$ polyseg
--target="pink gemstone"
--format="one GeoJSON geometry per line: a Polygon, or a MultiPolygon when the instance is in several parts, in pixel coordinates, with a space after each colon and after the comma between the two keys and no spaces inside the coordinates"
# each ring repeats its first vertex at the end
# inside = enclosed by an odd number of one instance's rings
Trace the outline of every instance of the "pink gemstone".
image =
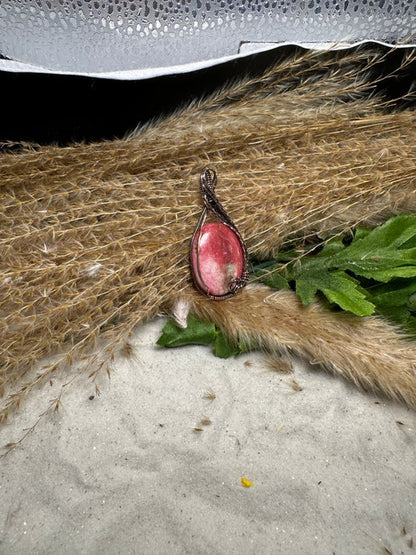
{"type": "Polygon", "coordinates": [[[243,277],[245,268],[244,257],[244,251],[239,236],[229,227],[222,223],[208,223],[195,233],[191,247],[191,266],[195,284],[200,290],[211,296],[222,297],[232,294],[235,281],[243,277]]]}

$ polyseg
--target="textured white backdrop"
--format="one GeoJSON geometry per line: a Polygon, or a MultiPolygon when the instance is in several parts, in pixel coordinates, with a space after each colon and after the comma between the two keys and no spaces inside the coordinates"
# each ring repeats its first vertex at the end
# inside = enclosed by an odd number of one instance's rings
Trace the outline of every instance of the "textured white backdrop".
{"type": "MultiPolygon", "coordinates": [[[[250,49],[265,50],[271,45],[294,44],[308,45],[355,44],[368,40],[390,44],[415,42],[416,33],[416,3],[412,0],[174,0],[166,1],[138,0],[1,0],[0,5],[0,53],[12,61],[26,64],[26,72],[34,66],[52,71],[92,75],[140,78],[192,70],[241,56],[248,42],[250,49]]],[[[3,63],[0,67],[17,70],[23,66],[3,63]]]]}

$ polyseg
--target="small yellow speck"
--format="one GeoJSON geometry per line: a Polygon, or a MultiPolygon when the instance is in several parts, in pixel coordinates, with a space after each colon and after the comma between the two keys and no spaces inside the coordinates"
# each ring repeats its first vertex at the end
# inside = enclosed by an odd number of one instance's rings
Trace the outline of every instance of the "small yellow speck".
{"type": "Polygon", "coordinates": [[[241,483],[243,487],[248,488],[252,487],[253,486],[253,482],[244,477],[241,478],[241,483]]]}

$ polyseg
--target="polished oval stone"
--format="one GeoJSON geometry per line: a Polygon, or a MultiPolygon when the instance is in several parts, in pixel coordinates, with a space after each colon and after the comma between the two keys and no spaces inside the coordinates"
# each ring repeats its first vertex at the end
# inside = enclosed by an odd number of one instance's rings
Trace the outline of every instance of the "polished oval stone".
{"type": "Polygon", "coordinates": [[[215,222],[206,224],[195,233],[191,247],[191,263],[194,280],[197,287],[208,295],[218,297],[234,294],[233,286],[236,280],[243,277],[245,264],[244,251],[239,237],[231,228],[224,224],[215,222]]]}

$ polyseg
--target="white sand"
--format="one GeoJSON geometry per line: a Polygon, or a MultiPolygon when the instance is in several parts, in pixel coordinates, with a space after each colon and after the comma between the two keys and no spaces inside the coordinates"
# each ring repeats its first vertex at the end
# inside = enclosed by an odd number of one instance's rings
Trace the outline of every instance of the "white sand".
{"type": "MultiPolygon", "coordinates": [[[[76,381],[64,397],[61,411],[46,415],[23,443],[0,461],[0,554],[126,554],[131,553],[248,554],[378,554],[389,549],[394,553],[412,553],[411,535],[416,539],[416,412],[360,392],[342,381],[298,362],[294,375],[283,375],[270,371],[261,356],[252,354],[225,361],[215,358],[208,348],[192,347],[170,350],[154,347],[162,325],[158,320],[141,329],[135,338],[136,361],[118,360],[110,382],[104,379],[101,396],[90,400],[94,386],[76,381]],[[203,416],[213,421],[200,432],[194,431],[203,416]],[[294,376],[304,390],[295,393],[290,384],[294,376]],[[251,488],[241,487],[242,476],[254,482],[251,488]],[[208,390],[217,394],[213,401],[202,398],[208,390]]],[[[51,395],[47,387],[34,393],[24,412],[1,431],[1,444],[20,438],[22,426],[34,421],[51,395]]]]}

